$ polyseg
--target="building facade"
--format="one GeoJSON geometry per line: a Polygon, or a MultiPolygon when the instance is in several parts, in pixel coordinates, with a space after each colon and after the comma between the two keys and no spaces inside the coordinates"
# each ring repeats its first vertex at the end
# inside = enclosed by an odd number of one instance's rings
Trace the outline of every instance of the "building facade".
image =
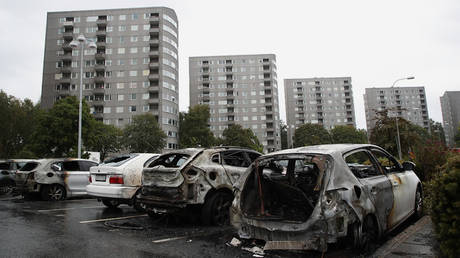
{"type": "Polygon", "coordinates": [[[446,143],[451,147],[455,147],[455,136],[459,129],[460,125],[460,91],[446,91],[443,96],[440,97],[441,106],[442,110],[443,122],[443,126],[446,139],[446,143]]]}
{"type": "Polygon", "coordinates": [[[426,97],[425,93],[425,89],[422,85],[421,87],[393,87],[371,88],[365,88],[364,100],[367,129],[369,133],[375,125],[377,111],[388,110],[391,117],[401,117],[417,125],[429,130],[429,121],[426,97]]]}
{"type": "Polygon", "coordinates": [[[338,125],[345,125],[356,126],[353,96],[351,77],[329,77],[327,78],[310,78],[288,79],[284,79],[284,86],[286,110],[286,116],[288,132],[288,146],[292,148],[295,129],[306,123],[319,124],[323,125],[325,129],[329,130],[338,125]]]}
{"type": "Polygon", "coordinates": [[[210,128],[216,137],[221,137],[224,130],[231,124],[239,124],[252,130],[264,147],[264,152],[270,152],[281,149],[278,91],[276,67],[276,58],[274,54],[264,55],[207,56],[189,58],[190,94],[190,106],[201,104],[207,104],[210,108],[210,128]]]}
{"type": "Polygon", "coordinates": [[[56,101],[70,95],[79,96],[80,69],[83,65],[83,97],[89,105],[91,112],[97,120],[120,127],[130,123],[133,116],[145,113],[153,114],[168,137],[166,148],[172,149],[177,147],[179,92],[178,77],[178,21],[174,10],[162,7],[138,8],[58,12],[50,12],[47,16],[47,22],[41,104],[43,108],[51,108],[56,101]],[[70,43],[80,35],[84,35],[88,40],[96,43],[97,49],[83,48],[83,63],[80,63],[80,47],[72,48],[70,43]]]}

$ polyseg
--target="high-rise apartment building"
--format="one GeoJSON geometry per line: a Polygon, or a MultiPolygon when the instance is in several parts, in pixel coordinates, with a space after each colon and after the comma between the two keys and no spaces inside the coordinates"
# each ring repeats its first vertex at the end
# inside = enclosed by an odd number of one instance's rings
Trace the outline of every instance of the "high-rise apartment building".
{"type": "Polygon", "coordinates": [[[232,124],[239,124],[246,128],[250,128],[255,134],[263,145],[265,153],[281,149],[280,128],[276,63],[276,58],[274,54],[266,54],[264,55],[207,56],[189,58],[190,94],[190,106],[201,104],[207,104],[210,108],[210,127],[215,136],[220,137],[225,129],[232,124]]]}
{"type": "Polygon", "coordinates": [[[369,133],[375,125],[376,119],[376,111],[388,110],[389,117],[399,117],[407,120],[428,130],[429,130],[429,121],[426,98],[425,89],[422,85],[421,87],[392,87],[370,88],[365,89],[364,99],[367,129],[369,133]]]}
{"type": "Polygon", "coordinates": [[[174,10],[162,7],[144,8],[53,12],[47,14],[47,22],[41,106],[50,109],[56,100],[71,95],[79,96],[80,69],[83,65],[83,97],[90,106],[91,112],[97,120],[122,127],[130,122],[133,116],[147,112],[156,116],[160,125],[168,136],[166,149],[177,148],[179,86],[178,85],[178,21],[174,10]],[[97,49],[84,48],[83,63],[80,63],[80,48],[72,49],[70,42],[76,40],[79,35],[84,35],[88,40],[96,43],[97,49]]]}
{"type": "Polygon", "coordinates": [[[284,82],[287,126],[288,128],[288,146],[291,147],[293,143],[292,138],[294,135],[295,129],[306,123],[319,124],[323,125],[327,130],[331,129],[338,125],[345,125],[356,126],[351,77],[329,77],[327,78],[313,78],[285,79],[284,82]]]}
{"type": "Polygon", "coordinates": [[[440,97],[442,111],[443,121],[443,126],[446,139],[446,143],[453,148],[455,145],[455,136],[460,126],[460,91],[446,91],[443,96],[440,97]]]}

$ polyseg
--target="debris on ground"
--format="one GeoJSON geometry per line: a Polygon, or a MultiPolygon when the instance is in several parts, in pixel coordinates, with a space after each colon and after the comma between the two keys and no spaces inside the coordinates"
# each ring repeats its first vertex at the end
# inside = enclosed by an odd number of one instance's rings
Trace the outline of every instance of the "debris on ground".
{"type": "Polygon", "coordinates": [[[238,239],[234,237],[228,245],[232,246],[237,247],[241,245],[241,241],[238,239]]]}
{"type": "Polygon", "coordinates": [[[257,246],[253,246],[255,247],[242,247],[242,250],[245,250],[254,254],[254,255],[258,255],[260,256],[256,256],[254,257],[258,257],[262,256],[262,258],[265,254],[262,248],[257,246]]]}
{"type": "Polygon", "coordinates": [[[144,227],[134,223],[130,222],[121,222],[123,223],[118,222],[106,221],[104,224],[104,225],[109,227],[122,229],[137,230],[144,230],[144,227]]]}

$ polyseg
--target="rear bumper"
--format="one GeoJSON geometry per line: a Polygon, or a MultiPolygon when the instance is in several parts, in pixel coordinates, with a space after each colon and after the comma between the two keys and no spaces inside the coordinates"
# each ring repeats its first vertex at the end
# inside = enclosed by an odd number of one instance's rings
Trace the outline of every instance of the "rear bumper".
{"type": "Polygon", "coordinates": [[[104,198],[121,199],[126,199],[128,200],[133,198],[139,188],[140,187],[134,186],[124,186],[104,185],[100,185],[90,184],[86,186],[86,191],[88,195],[98,197],[104,198]]]}

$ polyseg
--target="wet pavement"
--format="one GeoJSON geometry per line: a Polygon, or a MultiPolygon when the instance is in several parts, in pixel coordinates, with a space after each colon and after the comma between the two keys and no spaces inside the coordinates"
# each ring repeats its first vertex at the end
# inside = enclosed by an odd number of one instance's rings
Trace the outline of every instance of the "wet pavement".
{"type": "MultiPolygon", "coordinates": [[[[25,200],[19,197],[0,197],[0,256],[5,257],[105,257],[110,256],[121,257],[253,257],[254,254],[228,244],[236,235],[232,227],[206,227],[201,225],[193,219],[163,217],[156,219],[152,219],[146,215],[126,205],[122,205],[115,209],[109,209],[95,199],[74,199],[57,202],[48,202],[37,199],[25,200]]],[[[324,254],[314,252],[296,252],[273,251],[265,253],[265,257],[320,257],[324,254]]],[[[363,257],[361,253],[343,247],[329,250],[323,257],[363,257]]]]}

